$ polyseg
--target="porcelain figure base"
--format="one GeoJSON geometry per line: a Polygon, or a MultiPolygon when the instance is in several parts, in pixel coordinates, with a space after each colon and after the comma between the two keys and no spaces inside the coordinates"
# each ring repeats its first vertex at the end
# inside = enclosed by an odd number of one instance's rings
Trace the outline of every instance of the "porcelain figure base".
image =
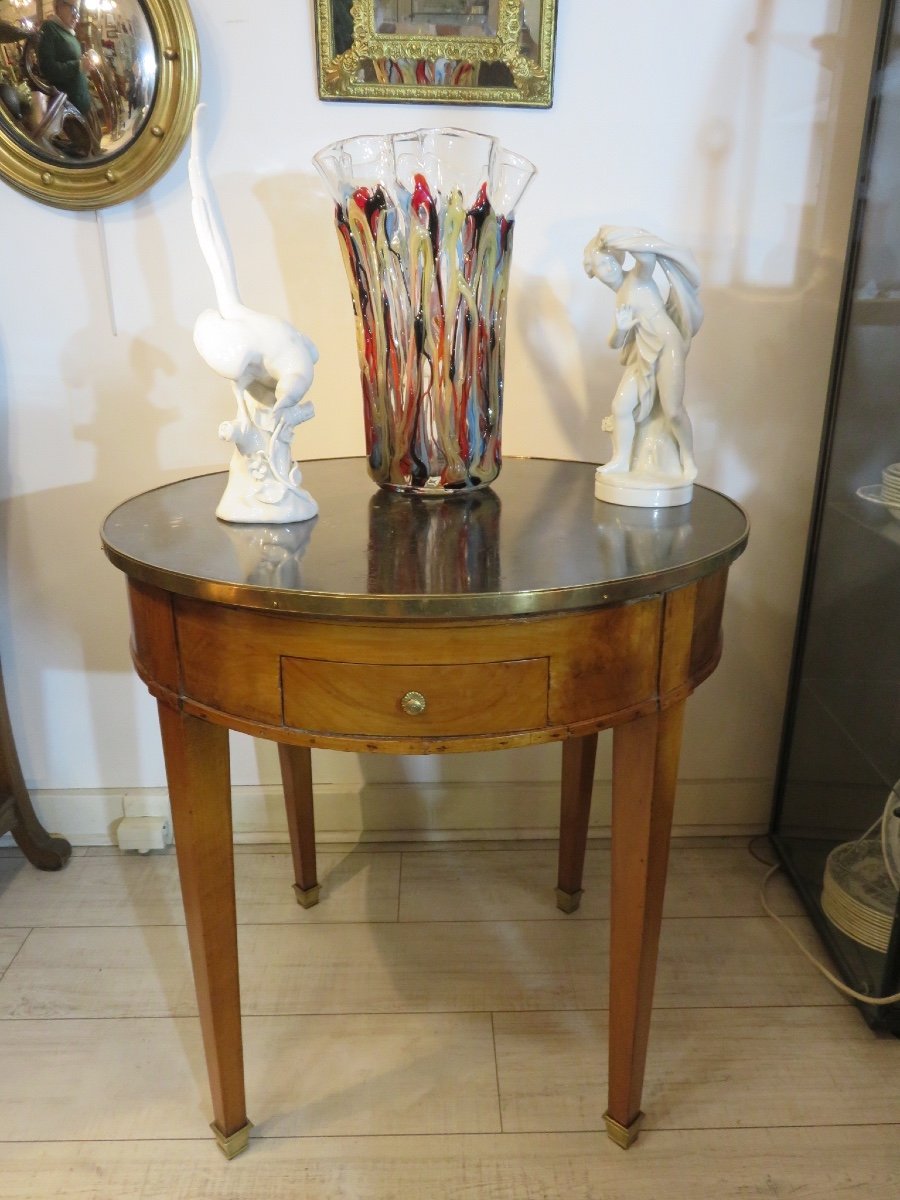
{"type": "Polygon", "coordinates": [[[259,524],[288,524],[310,520],[318,514],[318,506],[314,498],[305,489],[287,490],[280,500],[271,503],[242,493],[241,488],[228,485],[214,513],[220,520],[230,523],[259,524]]]}
{"type": "Polygon", "coordinates": [[[626,472],[614,472],[606,473],[599,467],[595,474],[595,497],[600,500],[624,506],[652,508],[681,506],[691,502],[693,483],[677,477],[658,475],[638,475],[626,472]]]}

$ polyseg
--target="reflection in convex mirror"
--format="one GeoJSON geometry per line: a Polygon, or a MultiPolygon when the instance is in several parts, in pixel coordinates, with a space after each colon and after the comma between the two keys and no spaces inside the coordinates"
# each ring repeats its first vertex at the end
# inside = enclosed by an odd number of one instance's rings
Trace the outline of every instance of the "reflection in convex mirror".
{"type": "Polygon", "coordinates": [[[25,147],[48,162],[86,164],[109,160],[130,146],[144,127],[154,99],[158,69],[157,50],[141,0],[15,0],[0,0],[0,118],[25,147]]]}

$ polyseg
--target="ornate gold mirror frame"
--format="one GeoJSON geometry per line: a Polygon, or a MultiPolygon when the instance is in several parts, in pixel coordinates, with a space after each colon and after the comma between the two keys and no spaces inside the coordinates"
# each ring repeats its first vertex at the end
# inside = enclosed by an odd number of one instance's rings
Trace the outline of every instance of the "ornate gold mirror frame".
{"type": "MultiPolygon", "coordinates": [[[[199,88],[199,55],[196,33],[187,0],[132,0],[147,23],[153,43],[155,86],[140,120],[122,149],[103,149],[87,155],[88,161],[80,162],[48,149],[43,153],[40,146],[19,127],[7,106],[0,107],[0,175],[12,186],[38,200],[56,207],[79,210],[100,208],[131,199],[155,182],[171,165],[186,139],[199,88]]],[[[81,0],[83,14],[100,7],[81,0]]],[[[53,3],[44,3],[43,11],[53,11],[53,3]]],[[[114,105],[122,104],[121,95],[113,96],[114,105]]]]}
{"type": "Polygon", "coordinates": [[[553,62],[557,0],[315,0],[320,98],[550,107],[552,102],[553,62]]]}

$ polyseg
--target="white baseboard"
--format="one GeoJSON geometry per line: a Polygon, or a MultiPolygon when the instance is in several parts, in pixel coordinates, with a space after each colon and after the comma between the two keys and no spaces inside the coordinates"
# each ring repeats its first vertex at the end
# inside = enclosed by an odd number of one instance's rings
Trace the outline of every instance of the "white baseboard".
{"type": "MultiPolygon", "coordinates": [[[[351,841],[521,839],[556,836],[558,825],[558,785],[550,782],[506,782],[484,784],[364,784],[357,787],[325,783],[316,786],[316,832],[321,842],[351,841]]],[[[168,796],[163,789],[32,791],[32,800],[44,826],[79,846],[114,845],[116,825],[124,817],[168,816],[168,796]]],[[[688,780],[678,783],[674,832],[676,836],[754,835],[766,830],[771,803],[771,781],[770,780],[688,780]]],[[[288,837],[282,794],[275,785],[233,788],[234,841],[244,843],[285,843],[288,837]]],[[[610,832],[610,782],[598,780],[594,785],[591,832],[598,837],[610,832]]],[[[9,834],[0,844],[9,844],[9,834]]]]}

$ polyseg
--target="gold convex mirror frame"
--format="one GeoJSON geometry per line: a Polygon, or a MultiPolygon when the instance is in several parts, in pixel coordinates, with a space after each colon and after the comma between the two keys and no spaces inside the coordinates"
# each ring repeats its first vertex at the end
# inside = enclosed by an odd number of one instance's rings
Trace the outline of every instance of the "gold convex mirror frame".
{"type": "Polygon", "coordinates": [[[187,137],[199,87],[199,57],[196,33],[187,0],[82,0],[71,4],[56,0],[0,0],[0,175],[15,188],[46,204],[69,209],[97,209],[133,198],[155,182],[171,165],[187,137]]]}
{"type": "Polygon", "coordinates": [[[464,104],[550,107],[552,103],[553,62],[557,0],[315,0],[319,87],[321,99],[445,102],[464,104]]]}

